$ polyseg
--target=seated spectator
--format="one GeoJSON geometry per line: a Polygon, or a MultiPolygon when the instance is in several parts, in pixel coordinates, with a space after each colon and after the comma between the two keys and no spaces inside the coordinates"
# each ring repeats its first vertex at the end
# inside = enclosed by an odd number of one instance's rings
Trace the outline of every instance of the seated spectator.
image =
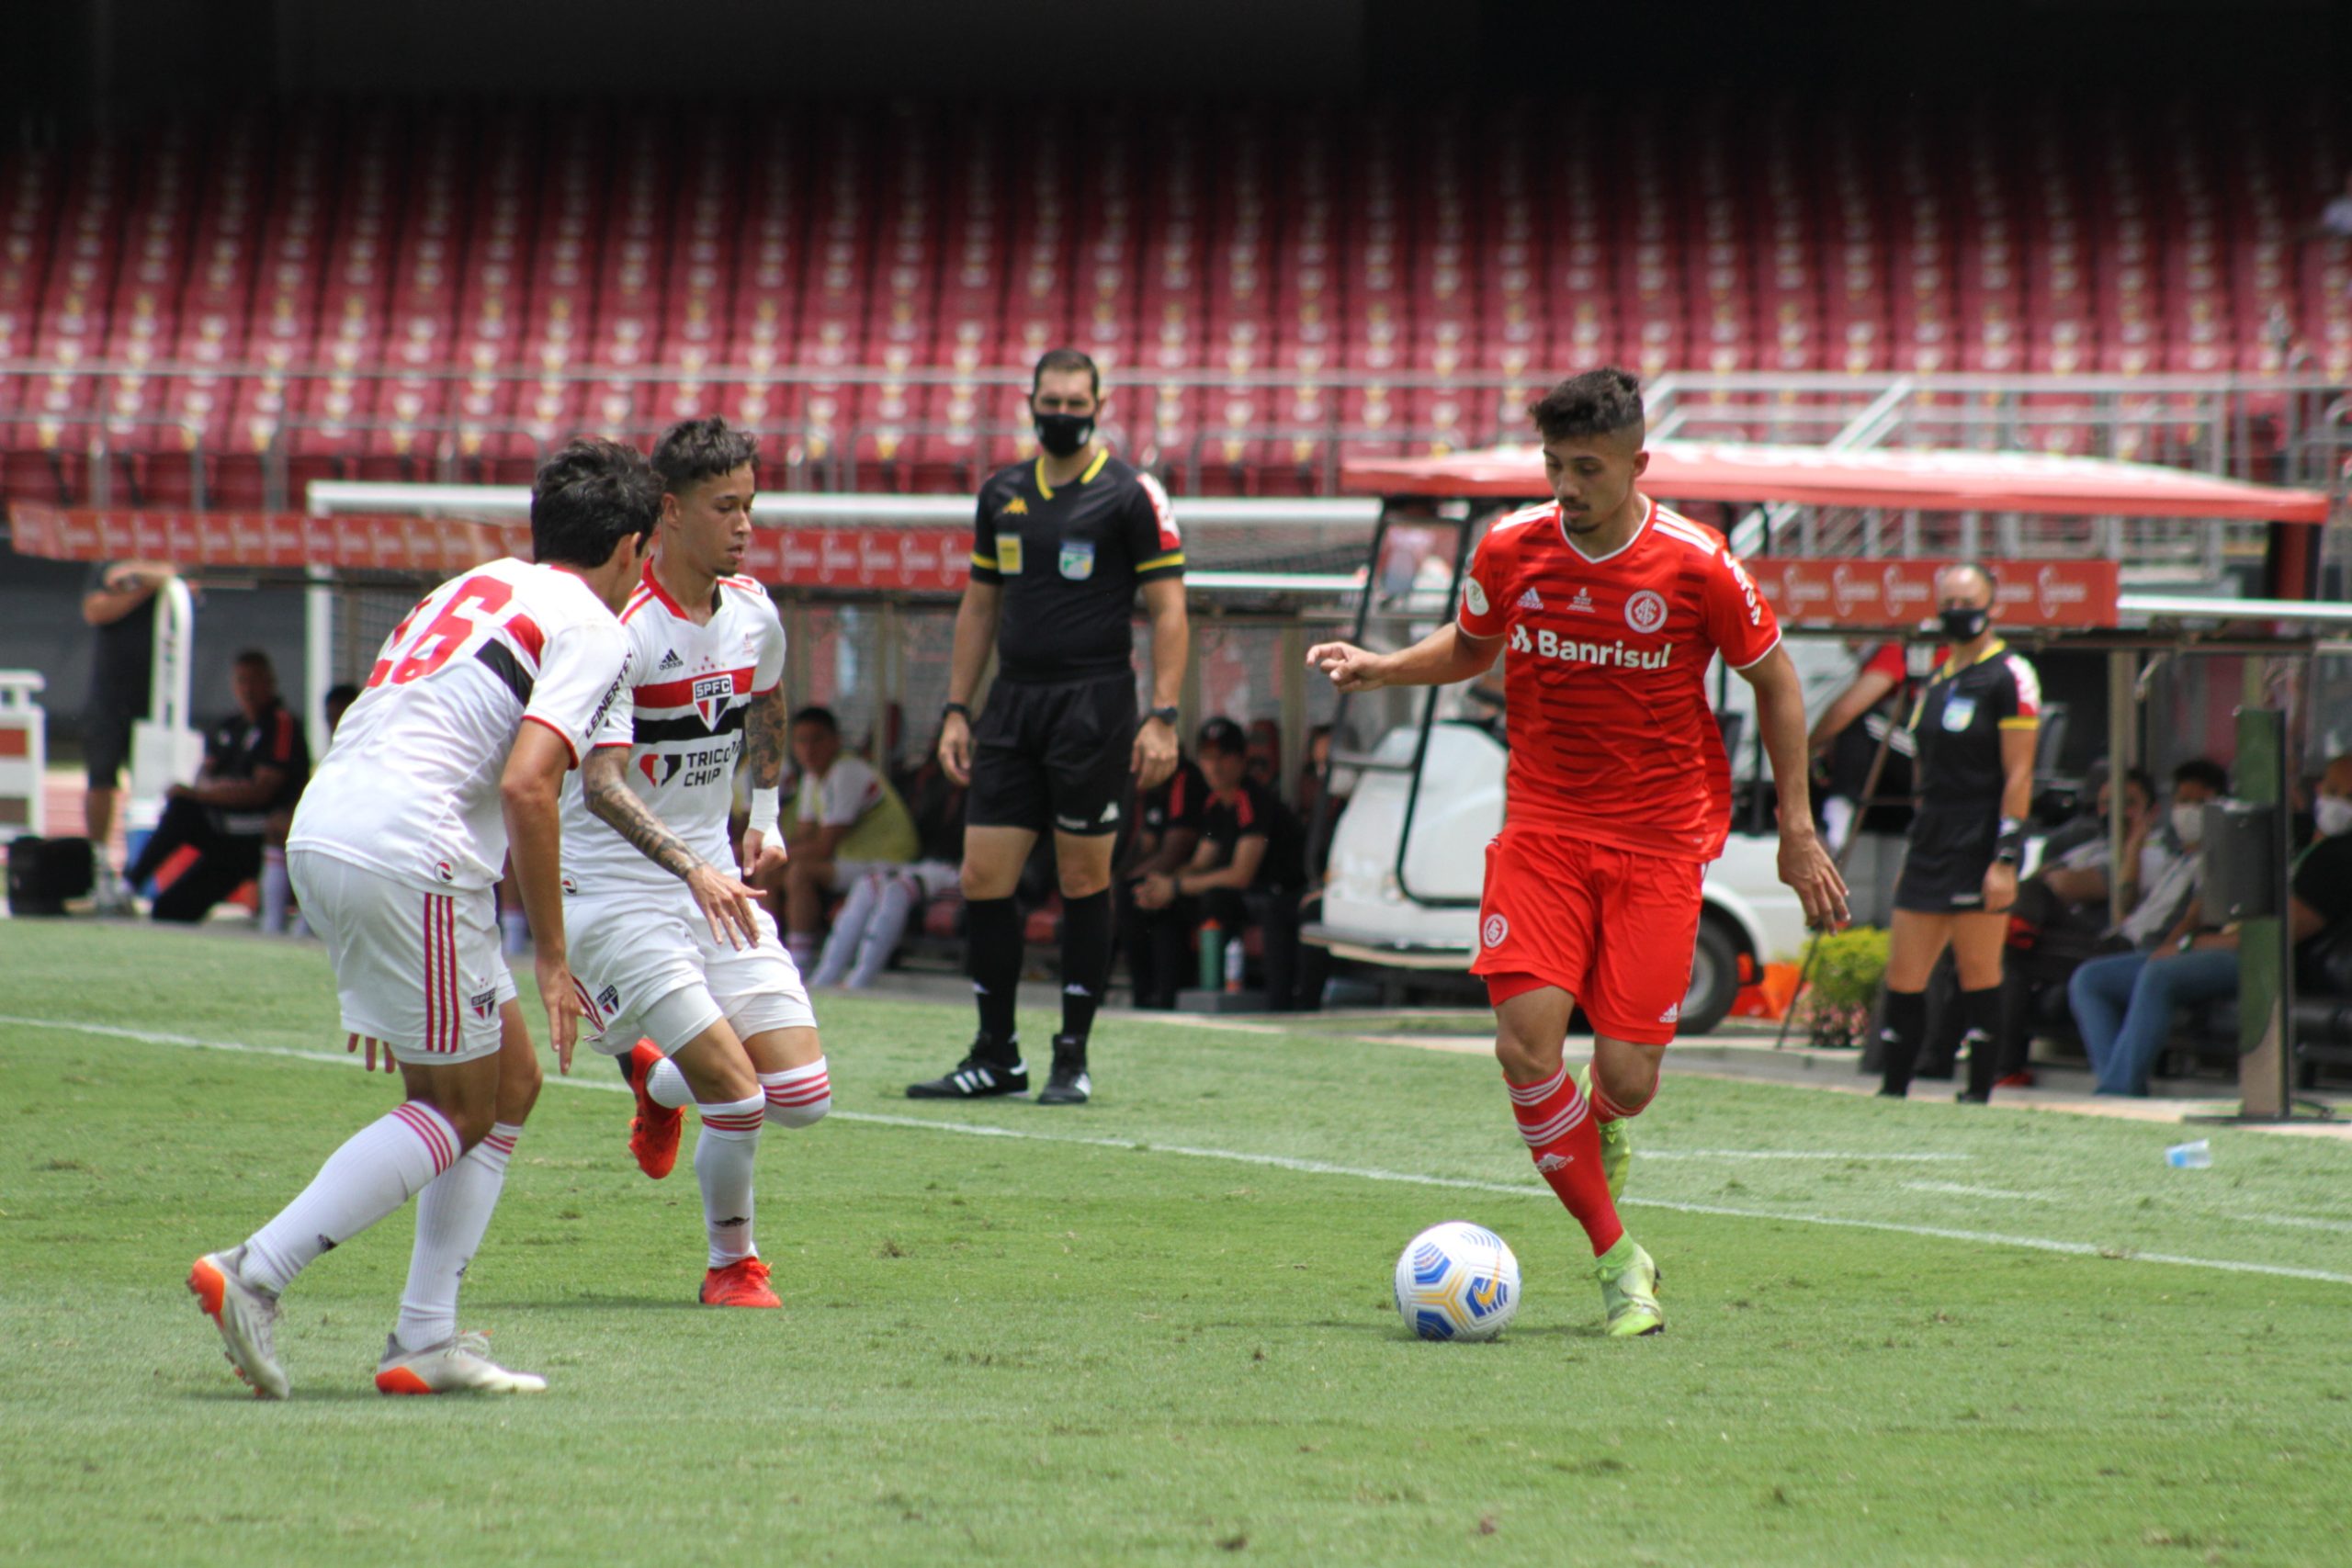
{"type": "Polygon", "coordinates": [[[1162,944],[1150,940],[1136,899],[1136,888],[1153,876],[1173,876],[1191,863],[1201,837],[1202,816],[1209,791],[1200,766],[1180,753],[1177,767],[1165,781],[1141,795],[1135,816],[1136,832],[1114,883],[1116,928],[1126,959],[1136,1007],[1167,1008],[1184,978],[1182,971],[1161,973],[1162,944]]]}
{"type": "Polygon", "coordinates": [[[834,917],[810,984],[812,988],[842,986],[854,990],[871,987],[895,954],[914,910],[958,889],[965,814],[965,790],[945,774],[935,737],[921,765],[900,780],[898,786],[914,820],[919,858],[901,866],[875,866],[857,874],[834,917]]]}
{"type": "Polygon", "coordinates": [[[828,708],[809,705],[793,716],[789,739],[799,775],[798,788],[784,828],[788,858],[784,875],[787,948],[797,964],[807,970],[816,960],[827,895],[845,891],[865,872],[903,865],[916,859],[920,847],[913,821],[898,792],[865,761],[843,750],[837,719],[828,708]]]}
{"type": "MultiPolygon", "coordinates": [[[[2112,847],[2112,783],[2102,775],[2092,784],[2097,810],[2058,828],[2044,843],[2040,869],[2020,885],[2011,920],[2003,969],[2001,1022],[1994,1047],[1982,1061],[1971,1059],[1968,1099],[1983,1101],[1995,1088],[2030,1088],[2035,1078],[2027,1064],[2034,1025],[2046,994],[2061,994],[2075,970],[2091,956],[2131,949],[2109,919],[2109,868],[2112,847]]],[[[2137,768],[2127,771],[2123,787],[2126,859],[2134,863],[2158,820],[2153,780],[2137,768]]]]}
{"type": "Polygon", "coordinates": [[[263,873],[266,851],[276,848],[281,874],[285,829],[308,778],[310,761],[302,727],[280,701],[271,663],[266,653],[250,649],[236,656],[232,682],[241,712],[214,727],[206,738],[205,758],[195,783],[171,786],[162,819],[127,874],[132,886],[144,885],[182,848],[196,850],[198,857],[156,896],[151,912],[156,920],[190,923],[200,920],[231,891],[263,873]]]}
{"type": "Polygon", "coordinates": [[[1250,779],[1279,795],[1281,773],[1282,732],[1279,723],[1272,719],[1261,718],[1251,721],[1247,729],[1248,753],[1246,773],[1250,779]]]}
{"type": "Polygon", "coordinates": [[[346,681],[330,687],[322,699],[322,707],[330,742],[352,704],[361,695],[361,687],[346,681]]]}
{"type": "MultiPolygon", "coordinates": [[[[2098,1094],[2145,1096],[2152,1066],[2169,1038],[2177,1008],[2236,996],[2238,981],[2237,928],[2208,929],[2199,901],[2193,899],[2179,919],[2149,949],[2090,961],[2078,969],[2069,987],[2070,1002],[2096,1074],[2098,1094]]],[[[2289,905],[2289,941],[2300,947],[2352,913],[2352,835],[2338,831],[2320,838],[2299,857],[2291,872],[2289,905]]],[[[2352,798],[2352,756],[2331,761],[2324,787],[2341,797],[2352,798]]],[[[2177,798],[2175,829],[2189,826],[2177,798]]],[[[2330,818],[2352,827],[2352,815],[2337,809],[2330,818]]],[[[2165,896],[2162,886],[2149,890],[2148,907],[2165,896]]],[[[2190,837],[2187,843],[2193,861],[2198,840],[2190,837]]]]}
{"type": "Polygon", "coordinates": [[[1247,777],[1248,748],[1245,734],[1233,721],[1217,717],[1204,725],[1197,739],[1200,767],[1210,790],[1201,817],[1201,835],[1191,861],[1178,871],[1150,874],[1135,886],[1138,948],[1151,942],[1150,970],[1161,990],[1138,1005],[1173,1006],[1175,986],[1203,920],[1215,919],[1227,941],[1254,924],[1261,929],[1269,1006],[1279,1011],[1293,1006],[1297,938],[1297,894],[1303,879],[1302,851],[1295,820],[1270,790],[1247,777]]]}

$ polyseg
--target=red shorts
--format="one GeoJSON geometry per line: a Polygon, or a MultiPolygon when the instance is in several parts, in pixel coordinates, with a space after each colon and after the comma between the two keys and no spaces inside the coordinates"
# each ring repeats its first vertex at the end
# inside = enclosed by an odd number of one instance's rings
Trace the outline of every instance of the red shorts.
{"type": "Polygon", "coordinates": [[[1471,972],[1489,977],[1489,994],[1497,1004],[1537,986],[1556,986],[1575,998],[1597,1032],[1637,1043],[1664,1044],[1672,1041],[1688,986],[1701,909],[1703,864],[1623,850],[1563,833],[1507,827],[1487,849],[1477,954],[1471,972]]]}

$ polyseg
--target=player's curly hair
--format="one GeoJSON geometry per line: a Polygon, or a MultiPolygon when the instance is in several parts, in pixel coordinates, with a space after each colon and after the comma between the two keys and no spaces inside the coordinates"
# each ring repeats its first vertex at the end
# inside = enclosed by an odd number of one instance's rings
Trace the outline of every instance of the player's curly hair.
{"type": "Polygon", "coordinates": [[[666,431],[654,448],[651,461],[666,492],[680,495],[688,486],[729,473],[748,464],[756,468],[758,458],[757,438],[752,434],[731,428],[723,419],[712,416],[682,421],[666,431]]]}
{"type": "Polygon", "coordinates": [[[1644,429],[1645,417],[1638,378],[1631,372],[1616,367],[1604,367],[1565,378],[1530,406],[1528,412],[1544,441],[1644,429]]]}
{"type": "Polygon", "coordinates": [[[579,437],[542,463],[534,478],[530,518],[535,559],[543,564],[560,564],[593,570],[608,563],[624,537],[637,536],[641,548],[660,521],[662,487],[644,455],[632,446],[604,439],[579,437]]]}

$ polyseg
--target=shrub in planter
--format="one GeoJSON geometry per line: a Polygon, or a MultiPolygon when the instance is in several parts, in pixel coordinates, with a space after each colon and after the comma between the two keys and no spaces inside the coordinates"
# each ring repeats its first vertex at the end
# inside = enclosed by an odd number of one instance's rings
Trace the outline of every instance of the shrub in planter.
{"type": "Polygon", "coordinates": [[[1859,1047],[1867,1038],[1871,1012],[1887,963],[1888,934],[1877,927],[1858,927],[1820,938],[1814,958],[1810,984],[1800,1004],[1813,1044],[1838,1048],[1859,1047]]]}

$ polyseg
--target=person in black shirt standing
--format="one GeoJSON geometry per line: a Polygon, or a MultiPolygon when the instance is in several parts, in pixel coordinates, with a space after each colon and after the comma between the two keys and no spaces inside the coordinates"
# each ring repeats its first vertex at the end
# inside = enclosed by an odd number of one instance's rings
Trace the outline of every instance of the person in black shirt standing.
{"type": "Polygon", "coordinates": [[[1948,655],[1928,682],[1909,723],[1916,745],[1918,801],[1894,897],[1882,1028],[1883,1096],[1905,1097],[1926,1025],[1926,987],[1947,943],[1955,953],[1964,1037],[1972,1055],[1991,1052],[1999,1029],[2003,951],[2030,803],[2041,706],[2040,682],[2031,665],[1993,633],[1995,579],[1981,566],[1963,562],[1943,569],[1936,581],[1948,655]]]}
{"type": "Polygon", "coordinates": [[[172,785],[162,818],[127,877],[131,884],[143,884],[181,847],[195,848],[199,858],[158,895],[150,912],[157,921],[197,922],[242,883],[262,873],[266,838],[276,818],[279,836],[308,779],[310,761],[302,726],[280,701],[270,660],[257,649],[237,655],[232,679],[241,713],[216,726],[207,737],[205,761],[195,784],[172,785]]]}
{"type": "Polygon", "coordinates": [[[91,676],[85,709],[83,733],[85,766],[85,831],[92,845],[99,913],[130,913],[132,908],[127,887],[107,857],[119,801],[121,767],[129,760],[133,723],[148,715],[151,705],[156,592],[176,575],[175,567],[162,561],[129,560],[96,563],[84,584],[83,618],[96,632],[91,676]]]}
{"type": "Polygon", "coordinates": [[[958,613],[939,756],[952,777],[970,787],[961,880],[967,902],[967,964],[979,1010],[979,1031],[963,1063],[941,1078],[909,1086],[910,1098],[967,1099],[1023,1092],[1029,1085],[1013,1015],[1023,935],[1012,894],[1033,845],[1050,827],[1062,899],[1063,1022],[1041,1104],[1083,1103],[1091,1095],[1087,1036],[1109,974],[1112,942],[1111,867],[1131,776],[1149,790],[1177,763],[1176,707],[1188,650],[1182,538],[1159,482],[1114,457],[1095,438],[1102,400],[1099,370],[1082,352],[1051,349],[1035,367],[1030,403],[1041,450],[1036,459],[999,469],[978,492],[971,572],[958,613]],[[1152,628],[1152,708],[1136,727],[1132,623],[1138,589],[1152,628]],[[992,642],[999,660],[998,682],[976,727],[967,708],[992,642]]]}

